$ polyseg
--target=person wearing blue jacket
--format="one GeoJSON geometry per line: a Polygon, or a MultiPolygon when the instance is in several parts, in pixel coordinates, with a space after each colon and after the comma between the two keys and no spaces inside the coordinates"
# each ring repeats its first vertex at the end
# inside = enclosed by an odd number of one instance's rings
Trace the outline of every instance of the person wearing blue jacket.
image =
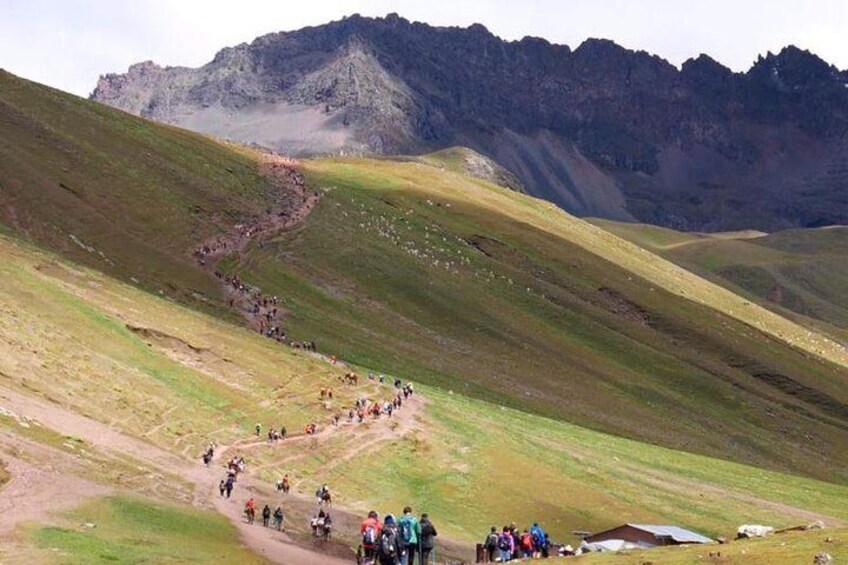
{"type": "Polygon", "coordinates": [[[529,531],[532,536],[534,545],[534,557],[537,558],[541,557],[542,552],[546,537],[546,534],[544,530],[538,523],[534,522],[532,526],[529,531]]]}

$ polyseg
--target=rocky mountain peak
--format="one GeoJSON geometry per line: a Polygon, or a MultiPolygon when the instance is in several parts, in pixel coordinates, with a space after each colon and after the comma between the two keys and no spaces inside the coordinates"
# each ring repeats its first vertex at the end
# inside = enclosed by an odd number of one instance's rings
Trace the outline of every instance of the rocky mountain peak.
{"type": "Polygon", "coordinates": [[[606,39],[587,39],[575,50],[537,38],[503,41],[481,25],[436,28],[391,14],[384,18],[348,17],[325,25],[265,35],[252,42],[220,51],[210,63],[197,69],[162,68],[150,62],[134,65],[126,74],[102,76],[92,98],[140,115],[295,154],[350,152],[393,153],[425,152],[457,145],[468,146],[515,173],[530,193],[552,200],[572,212],[663,224],[682,229],[772,229],[826,222],[848,223],[848,190],[846,136],[848,129],[848,78],[815,55],[792,46],[759,59],[748,73],[734,73],[705,54],[686,62],[680,70],[656,55],[628,49],[606,39]]]}

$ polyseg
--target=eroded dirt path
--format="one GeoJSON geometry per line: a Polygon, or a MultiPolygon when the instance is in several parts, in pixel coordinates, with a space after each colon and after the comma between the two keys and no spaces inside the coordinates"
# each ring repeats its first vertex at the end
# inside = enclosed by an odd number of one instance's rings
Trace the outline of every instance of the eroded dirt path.
{"type": "Polygon", "coordinates": [[[260,164],[260,173],[268,179],[272,186],[272,203],[265,211],[236,225],[230,233],[222,234],[200,242],[193,253],[198,264],[220,281],[222,290],[229,306],[239,312],[255,330],[272,333],[268,337],[285,338],[280,327],[286,313],[274,297],[262,294],[241,279],[237,273],[224,273],[215,266],[219,259],[232,255],[239,257],[253,241],[261,245],[282,232],[293,228],[304,220],[317,204],[321,194],[307,187],[303,176],[298,170],[296,161],[278,155],[266,154],[260,164]]]}
{"type": "MultiPolygon", "coordinates": [[[[251,452],[260,449],[282,448],[308,441],[320,443],[339,434],[350,436],[350,450],[342,454],[333,464],[338,465],[357,456],[362,450],[381,442],[396,439],[415,429],[426,400],[414,394],[391,419],[385,416],[359,424],[349,423],[325,427],[315,435],[293,437],[274,444],[247,439],[228,447],[221,445],[216,454],[216,461],[208,467],[196,460],[189,460],[48,400],[0,387],[0,406],[65,435],[76,437],[91,447],[136,458],[192,485],[195,505],[214,509],[228,518],[237,529],[244,544],[273,563],[342,565],[351,563],[352,555],[344,544],[330,543],[316,547],[304,546],[306,517],[316,510],[312,497],[291,493],[282,498],[290,533],[277,532],[258,524],[248,525],[243,516],[244,503],[251,495],[259,500],[280,500],[281,496],[268,484],[250,475],[252,469],[240,477],[231,499],[221,498],[216,487],[225,472],[220,462],[236,451],[246,456],[249,465],[251,452]]],[[[72,507],[90,497],[119,491],[63,472],[63,458],[72,456],[57,451],[54,468],[47,468],[18,458],[3,456],[12,478],[0,491],[0,535],[12,533],[18,524],[29,521],[43,521],[46,507],[59,510],[72,507]]],[[[358,514],[334,505],[333,515],[337,531],[354,531],[358,524],[358,514]]],[[[46,445],[38,449],[51,450],[46,445]]]]}

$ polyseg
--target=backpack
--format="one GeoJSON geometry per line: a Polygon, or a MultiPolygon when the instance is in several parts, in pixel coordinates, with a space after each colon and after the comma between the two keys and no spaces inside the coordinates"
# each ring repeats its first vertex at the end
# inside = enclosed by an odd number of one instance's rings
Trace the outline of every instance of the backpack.
{"type": "Polygon", "coordinates": [[[412,543],[413,533],[412,521],[407,519],[408,520],[400,520],[400,540],[403,545],[408,545],[412,543]]]}
{"type": "Polygon", "coordinates": [[[381,535],[380,544],[380,553],[385,556],[393,556],[396,552],[396,541],[394,532],[388,529],[384,529],[381,535]]]}
{"type": "Polygon", "coordinates": [[[376,530],[373,525],[369,525],[365,530],[363,534],[363,546],[374,546],[376,542],[376,530]]]}
{"type": "Polygon", "coordinates": [[[511,549],[510,545],[510,541],[505,535],[498,537],[497,547],[503,551],[507,551],[511,549]]]}
{"type": "Polygon", "coordinates": [[[533,539],[532,535],[528,533],[523,535],[521,539],[521,544],[524,550],[532,550],[534,546],[533,539]]]}
{"type": "Polygon", "coordinates": [[[499,538],[498,534],[494,533],[490,533],[488,537],[487,536],[486,545],[488,547],[493,548],[497,547],[499,538]]]}

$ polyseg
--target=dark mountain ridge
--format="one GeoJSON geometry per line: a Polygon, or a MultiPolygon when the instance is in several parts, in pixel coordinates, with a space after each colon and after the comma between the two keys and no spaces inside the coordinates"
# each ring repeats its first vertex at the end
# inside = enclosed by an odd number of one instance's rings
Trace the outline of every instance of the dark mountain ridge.
{"type": "Polygon", "coordinates": [[[703,54],[677,68],[660,57],[624,48],[609,40],[589,39],[573,50],[535,37],[505,42],[479,24],[466,28],[436,28],[392,15],[375,19],[353,16],[321,26],[265,35],[250,43],[221,50],[210,63],[198,69],[160,67],[150,62],[133,65],[126,74],[102,76],[91,98],[146,117],[298,155],[329,153],[414,153],[465,144],[490,157],[517,175],[530,193],[551,200],[573,213],[653,223],[684,229],[715,230],[750,228],[771,230],[790,227],[848,223],[848,75],[810,53],[792,46],[758,59],[747,73],[735,73],[703,54]]]}

